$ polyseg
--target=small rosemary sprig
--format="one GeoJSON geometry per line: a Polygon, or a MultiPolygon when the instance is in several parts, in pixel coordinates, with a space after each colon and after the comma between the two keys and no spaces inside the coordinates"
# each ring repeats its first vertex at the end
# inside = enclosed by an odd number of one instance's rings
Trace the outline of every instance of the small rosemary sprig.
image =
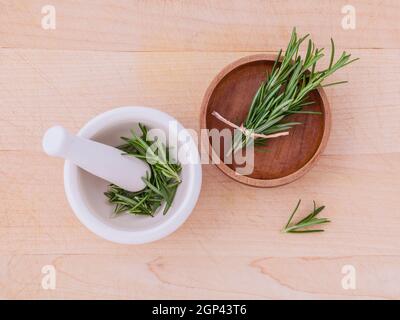
{"type": "Polygon", "coordinates": [[[307,233],[322,232],[325,230],[319,229],[305,229],[305,228],[331,222],[326,218],[317,218],[317,215],[326,207],[324,206],[316,207],[315,201],[313,201],[314,205],[313,211],[308,215],[304,218],[295,223],[291,223],[294,216],[299,207],[301,200],[299,200],[287,223],[282,232],[287,233],[307,233]]]}
{"type": "Polygon", "coordinates": [[[147,134],[148,130],[144,125],[140,124],[141,136],[136,135],[132,129],[132,138],[120,137],[126,143],[118,147],[120,150],[124,151],[123,155],[136,157],[148,163],[151,171],[151,175],[142,178],[146,185],[145,189],[135,192],[129,192],[115,185],[110,185],[108,191],[104,193],[110,203],[115,204],[114,214],[119,214],[125,212],[131,214],[153,216],[158,209],[165,203],[163,214],[166,214],[171,206],[178,187],[181,181],[180,175],[181,169],[181,165],[170,160],[169,149],[157,141],[147,140],[147,134]]]}
{"type": "Polygon", "coordinates": [[[261,85],[256,93],[250,106],[249,111],[243,125],[246,131],[235,130],[234,138],[232,147],[228,154],[234,153],[244,147],[253,143],[256,145],[265,144],[266,139],[261,137],[256,137],[255,134],[264,135],[268,135],[286,132],[292,127],[302,123],[296,122],[282,122],[287,116],[297,113],[301,113],[314,114],[319,112],[303,111],[303,107],[315,103],[309,100],[309,93],[320,86],[328,86],[347,82],[343,81],[322,85],[322,82],[336,71],[353,62],[358,59],[350,60],[351,55],[344,51],[335,63],[334,61],[335,53],[335,48],[333,40],[331,38],[331,53],[329,66],[325,69],[318,71],[316,69],[317,62],[324,56],[323,49],[316,48],[313,41],[309,39],[307,49],[304,59],[299,53],[300,46],[306,39],[309,35],[300,38],[299,39],[295,27],[283,58],[281,49],[271,71],[267,74],[266,79],[261,85]]]}

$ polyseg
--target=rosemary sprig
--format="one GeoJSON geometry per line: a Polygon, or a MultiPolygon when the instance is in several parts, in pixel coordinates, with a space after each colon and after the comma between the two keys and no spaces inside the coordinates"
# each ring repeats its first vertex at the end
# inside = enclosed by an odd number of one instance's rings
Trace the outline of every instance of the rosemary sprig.
{"type": "Polygon", "coordinates": [[[319,229],[304,229],[306,228],[330,222],[327,218],[317,218],[317,215],[326,207],[324,206],[316,207],[315,201],[313,201],[314,205],[313,211],[308,215],[304,218],[295,223],[291,223],[294,216],[300,206],[301,200],[299,200],[287,223],[282,232],[287,233],[309,233],[322,232],[325,230],[319,229]]]}
{"type": "Polygon", "coordinates": [[[120,137],[126,143],[118,147],[122,151],[124,155],[133,156],[147,162],[151,171],[151,175],[142,178],[146,185],[144,189],[137,192],[129,192],[113,184],[109,186],[108,191],[104,193],[110,203],[115,204],[114,213],[117,215],[123,213],[127,213],[137,215],[144,215],[153,216],[160,207],[165,203],[163,214],[166,214],[171,206],[181,180],[180,176],[181,168],[181,164],[170,161],[169,149],[157,141],[147,140],[147,134],[148,130],[144,125],[140,124],[141,136],[136,135],[131,129],[132,138],[120,137]]]}
{"type": "Polygon", "coordinates": [[[315,114],[319,112],[303,111],[303,107],[315,103],[309,100],[309,94],[319,86],[329,86],[347,82],[343,81],[322,85],[322,82],[336,71],[357,60],[355,59],[350,60],[351,55],[345,52],[334,63],[335,51],[334,41],[331,38],[331,49],[330,62],[328,67],[320,71],[316,71],[317,62],[324,56],[323,49],[317,49],[313,41],[309,39],[306,53],[304,58],[299,54],[299,50],[302,43],[307,39],[309,35],[299,38],[294,27],[288,46],[283,57],[281,49],[270,73],[267,73],[266,79],[261,85],[255,95],[252,102],[248,113],[243,125],[247,132],[235,130],[233,145],[230,151],[234,153],[247,145],[254,143],[256,145],[265,144],[266,138],[254,137],[254,133],[257,134],[268,135],[281,132],[286,132],[294,126],[301,124],[298,122],[282,122],[287,116],[297,113],[315,114]]]}

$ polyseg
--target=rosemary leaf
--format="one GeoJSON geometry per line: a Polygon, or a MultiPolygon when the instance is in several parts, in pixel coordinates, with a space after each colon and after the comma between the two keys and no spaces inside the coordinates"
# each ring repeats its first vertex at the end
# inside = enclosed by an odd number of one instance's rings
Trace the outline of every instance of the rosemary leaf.
{"type": "Polygon", "coordinates": [[[316,204],[314,200],[314,207],[312,212],[304,218],[298,221],[299,222],[292,223],[293,218],[299,207],[302,200],[299,200],[289,219],[282,232],[287,233],[309,233],[322,232],[325,230],[319,229],[308,229],[306,228],[311,227],[331,222],[326,218],[317,218],[317,215],[326,207],[324,206],[316,207],[316,204]]]}

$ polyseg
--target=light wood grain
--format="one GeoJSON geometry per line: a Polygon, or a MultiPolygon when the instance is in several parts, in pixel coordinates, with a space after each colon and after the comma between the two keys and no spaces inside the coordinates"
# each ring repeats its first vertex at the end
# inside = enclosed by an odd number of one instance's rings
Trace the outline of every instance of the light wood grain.
{"type": "Polygon", "coordinates": [[[399,5],[397,1],[354,1],[359,25],[355,31],[343,31],[340,26],[342,1],[265,1],[184,1],[54,1],[59,17],[57,30],[45,31],[40,28],[40,1],[4,1],[0,2],[0,242],[0,298],[296,298],[366,298],[387,299],[400,298],[398,286],[400,279],[400,70],[399,5]],[[362,59],[334,75],[332,80],[349,80],[349,84],[326,89],[332,112],[332,129],[327,148],[316,166],[306,175],[292,184],[268,190],[246,187],[231,180],[210,164],[203,166],[203,187],[198,205],[184,226],[167,238],[152,244],[136,246],[117,245],[98,238],[78,222],[68,205],[63,190],[62,161],[45,156],[40,149],[41,137],[48,126],[59,123],[75,132],[94,115],[114,107],[125,105],[148,105],[170,113],[188,127],[198,130],[200,106],[204,92],[215,75],[230,62],[259,50],[272,51],[284,45],[293,25],[299,25],[299,32],[310,32],[320,45],[327,45],[331,35],[341,47],[362,59]],[[303,199],[302,214],[311,208],[313,199],[327,207],[323,214],[333,220],[325,233],[309,235],[284,235],[279,232],[299,197],[303,199]],[[357,269],[357,290],[343,290],[341,267],[348,263],[357,269]],[[55,265],[57,272],[57,290],[43,290],[41,268],[48,264],[55,265]]]}
{"type": "Polygon", "coordinates": [[[400,27],[398,21],[398,15],[400,4],[397,0],[352,0],[351,2],[343,0],[304,0],[300,3],[296,0],[209,1],[203,0],[175,1],[155,0],[138,1],[80,0],[76,1],[54,0],[50,2],[45,0],[1,0],[0,5],[0,21],[1,47],[12,47],[85,50],[133,51],[153,51],[157,50],[180,51],[194,50],[253,51],[278,50],[287,44],[287,39],[293,26],[297,26],[302,33],[310,33],[319,45],[329,46],[330,36],[337,40],[337,46],[351,48],[400,48],[400,27]],[[44,32],[41,27],[41,7],[48,4],[55,5],[58,19],[56,31],[44,32]],[[342,7],[348,4],[354,5],[358,17],[356,30],[350,32],[341,28],[342,7]]]}

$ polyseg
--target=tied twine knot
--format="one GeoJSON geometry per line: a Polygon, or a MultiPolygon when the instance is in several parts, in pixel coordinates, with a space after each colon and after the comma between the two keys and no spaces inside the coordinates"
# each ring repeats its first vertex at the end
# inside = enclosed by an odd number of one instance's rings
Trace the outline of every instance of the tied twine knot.
{"type": "Polygon", "coordinates": [[[245,136],[250,137],[254,139],[257,138],[277,138],[275,137],[285,136],[289,134],[289,132],[282,132],[268,135],[257,133],[255,133],[253,129],[248,129],[243,126],[243,123],[239,126],[233,123],[225,118],[216,111],[212,111],[212,115],[222,122],[233,128],[238,130],[242,132],[245,136]]]}

